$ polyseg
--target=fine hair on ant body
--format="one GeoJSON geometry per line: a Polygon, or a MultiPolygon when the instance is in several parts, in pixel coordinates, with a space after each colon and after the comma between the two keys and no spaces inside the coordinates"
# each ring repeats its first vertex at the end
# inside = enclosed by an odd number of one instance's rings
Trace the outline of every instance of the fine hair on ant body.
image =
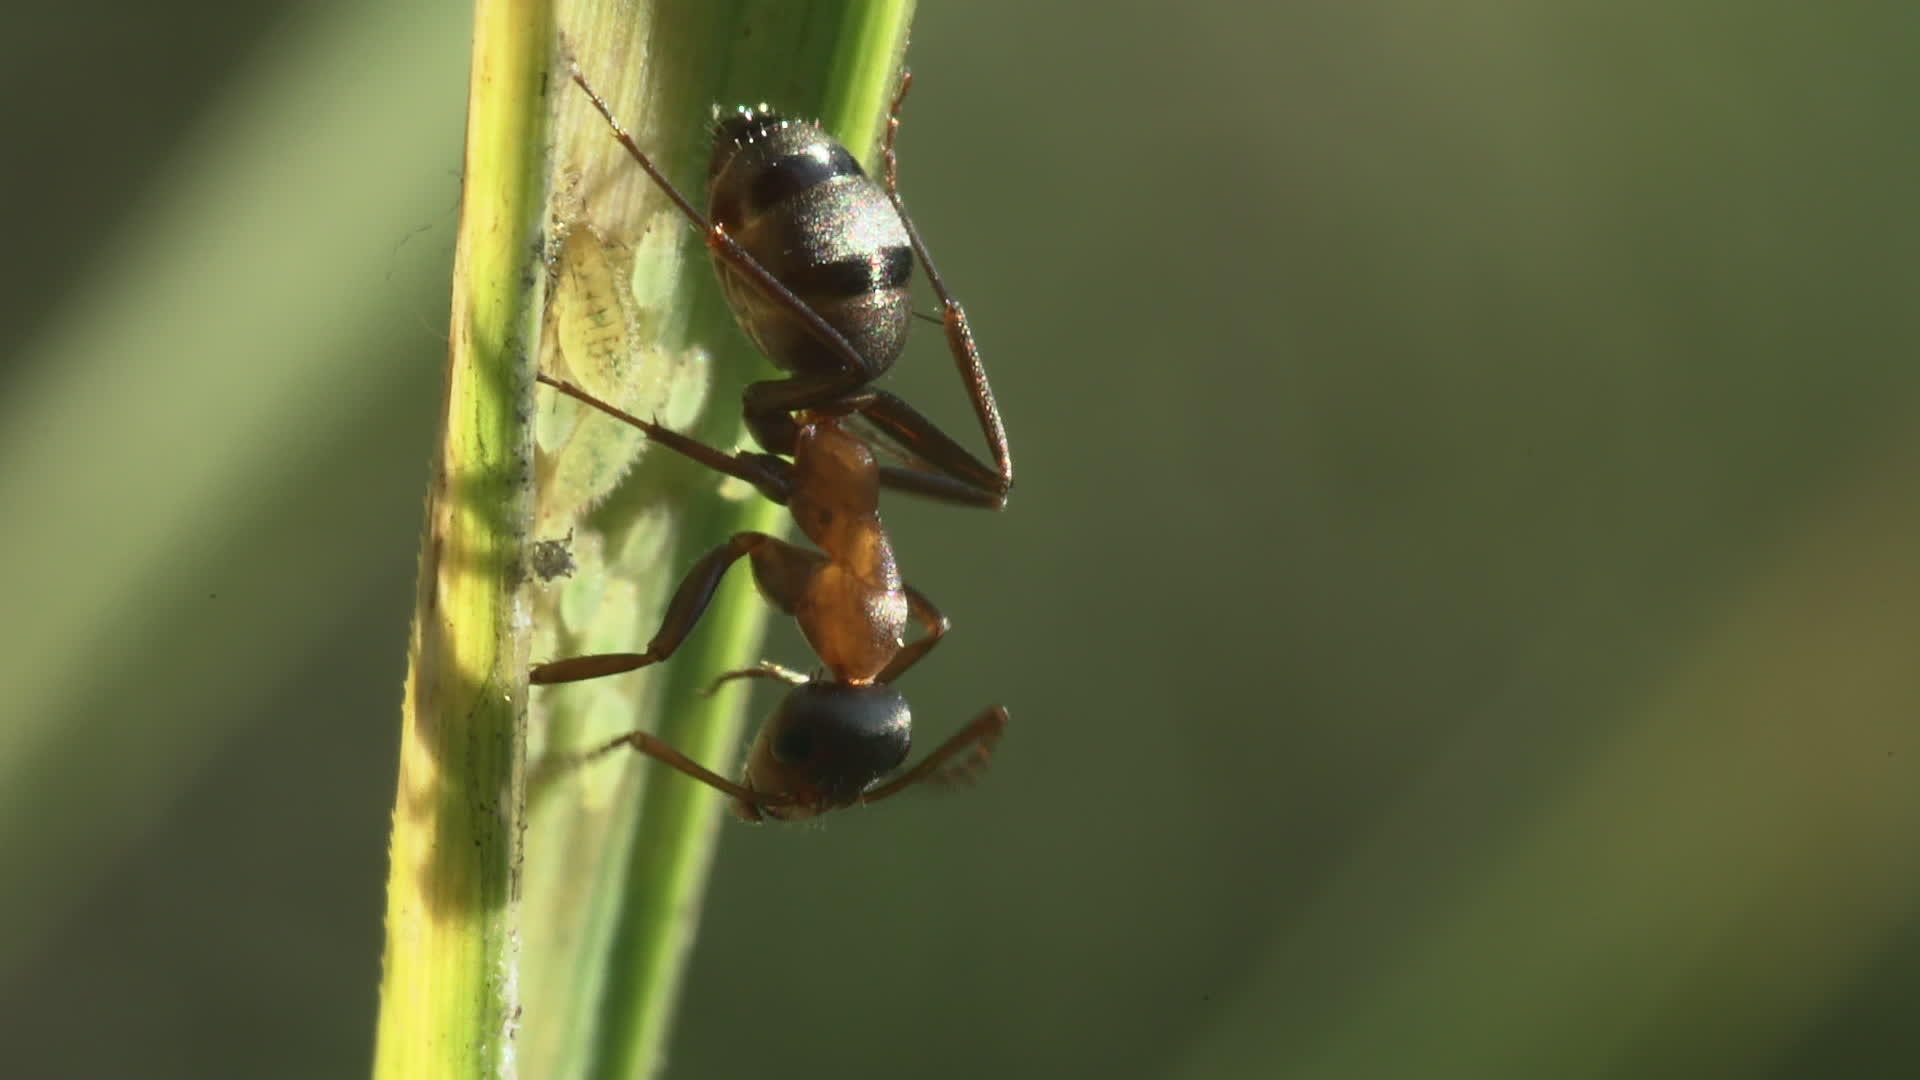
{"type": "Polygon", "coordinates": [[[848,151],[814,125],[785,120],[764,106],[739,109],[719,121],[710,173],[711,220],[700,214],[638,147],[577,69],[572,75],[630,154],[704,234],[724,292],[742,328],[789,378],[750,384],[742,401],[747,426],[766,453],[727,453],[618,409],[567,382],[542,374],[539,381],[642,430],[649,438],[726,475],[744,480],[789,510],[818,553],[758,532],[740,532],[693,564],[645,652],[573,657],[535,666],[529,679],[536,684],[564,683],[631,671],[669,658],[697,623],[730,565],[749,557],[761,594],[796,620],[826,670],[811,678],[769,662],[719,676],[714,685],[736,678],[767,678],[792,687],[753,742],[740,784],[708,770],[649,733],[635,731],[598,748],[590,757],[628,746],[733,796],[736,813],[749,820],[798,818],[886,798],[918,783],[955,784],[983,770],[1009,719],[1004,707],[989,707],[914,767],[883,783],[911,752],[910,711],[892,683],[939,642],[950,623],[926,597],[902,581],[877,508],[882,485],[964,505],[1002,509],[1012,484],[1012,467],[1004,429],[963,310],[946,289],[898,197],[894,140],[910,76],[904,75],[887,120],[884,188],[868,178],[848,151]],[[942,325],[996,464],[988,467],[902,400],[869,384],[889,369],[903,347],[911,314],[907,286],[916,256],[942,304],[942,325]],[[856,415],[900,450],[907,464],[882,466],[846,421],[856,415]],[[910,620],[925,628],[920,639],[904,641],[910,620]]]}
{"type": "Polygon", "coordinates": [[[614,137],[705,238],[725,297],[743,331],[788,378],[753,382],[743,393],[743,414],[755,441],[770,454],[795,456],[798,412],[856,414],[900,451],[907,464],[880,467],[880,484],[955,504],[1004,509],[1014,480],[1005,428],[964,310],[946,287],[898,194],[895,143],[911,73],[904,72],[889,111],[883,147],[883,183],[875,184],[845,147],[814,124],[785,118],[765,105],[739,108],[718,119],[708,177],[709,214],[703,215],[639,146],[576,67],[570,76],[608,123],[614,137]],[[908,287],[916,258],[940,304],[944,335],[995,463],[989,467],[902,399],[871,384],[890,369],[904,347],[912,314],[908,287]]]}

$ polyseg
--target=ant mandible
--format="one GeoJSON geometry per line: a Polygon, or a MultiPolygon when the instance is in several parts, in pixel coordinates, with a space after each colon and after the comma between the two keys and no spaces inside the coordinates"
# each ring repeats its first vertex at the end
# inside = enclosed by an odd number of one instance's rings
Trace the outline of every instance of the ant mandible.
{"type": "Polygon", "coordinates": [[[882,152],[884,185],[873,182],[846,148],[814,124],[787,119],[765,106],[739,108],[718,120],[709,172],[709,215],[703,215],[647,156],[576,67],[570,75],[610,126],[611,133],[705,238],[720,284],[738,323],[766,356],[790,377],[751,383],[743,392],[744,421],[761,447],[772,454],[794,456],[799,433],[796,413],[857,414],[901,450],[909,465],[880,467],[880,484],[953,503],[1001,510],[1014,481],[1005,428],[963,309],[942,280],[898,193],[895,143],[911,73],[905,71],[889,111],[882,152]],[[994,460],[989,467],[905,401],[870,384],[890,369],[904,347],[912,313],[908,286],[916,257],[939,301],[946,340],[994,460]]]}
{"type": "Polygon", "coordinates": [[[809,412],[797,419],[793,461],[756,454],[731,455],[620,410],[567,383],[542,375],[540,380],[645,432],[649,438],[727,475],[746,481],[789,509],[798,528],[822,550],[816,553],[760,532],[739,532],[696,562],[673,595],[661,626],[643,653],[600,654],[553,661],[532,668],[532,684],[565,683],[635,670],[670,658],[703,614],[730,565],[749,557],[759,590],[774,606],[794,617],[827,671],[812,679],[769,662],[719,676],[714,686],[736,678],[765,678],[786,682],[793,688],[755,737],[740,784],[722,778],[649,733],[635,731],[592,751],[592,758],[626,745],[733,796],[736,814],[753,822],[765,815],[786,821],[884,799],[920,782],[963,783],[984,768],[1009,719],[1004,707],[991,706],[914,767],[882,785],[879,780],[903,764],[911,748],[910,712],[904,696],[890,684],[937,645],[950,623],[923,594],[903,582],[878,512],[881,474],[870,449],[832,414],[809,412]],[[909,618],[922,624],[925,634],[909,644],[903,640],[909,618]]]}

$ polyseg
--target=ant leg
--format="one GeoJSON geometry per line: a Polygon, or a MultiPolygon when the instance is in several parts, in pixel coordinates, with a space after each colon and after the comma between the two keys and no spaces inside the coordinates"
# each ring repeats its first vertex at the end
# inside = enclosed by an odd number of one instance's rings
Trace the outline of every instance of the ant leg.
{"type": "Polygon", "coordinates": [[[907,599],[911,616],[919,620],[927,629],[926,635],[903,648],[875,679],[882,684],[889,684],[920,660],[944,637],[950,627],[950,622],[926,596],[911,586],[904,586],[903,590],[907,599]]]}
{"type": "MultiPolygon", "coordinates": [[[[1007,437],[992,390],[963,309],[947,288],[899,195],[896,144],[903,104],[912,83],[911,72],[903,71],[900,86],[890,108],[882,151],[884,185],[913,250],[927,276],[929,284],[942,305],[941,319],[950,349],[995,463],[990,474],[966,453],[967,462],[987,474],[984,493],[993,496],[993,501],[980,503],[995,509],[1003,508],[1014,479],[1007,437]]],[[[935,436],[960,449],[928,422],[914,414],[915,429],[925,436],[935,436]]],[[[923,454],[928,462],[945,472],[957,474],[972,471],[964,467],[957,469],[937,457],[923,454]]],[[[901,484],[903,488],[947,499],[937,491],[901,484]]],[[[910,440],[905,443],[918,454],[920,448],[910,440]]],[[[885,428],[886,421],[873,417],[885,428]]]]}
{"type": "Polygon", "coordinates": [[[790,800],[785,796],[758,792],[725,778],[700,765],[664,741],[647,732],[635,731],[617,738],[585,755],[581,762],[592,761],[624,746],[669,766],[689,777],[733,797],[741,807],[751,808],[757,821],[759,807],[781,804],[790,800]]]}
{"type": "Polygon", "coordinates": [[[1005,495],[979,489],[955,478],[917,468],[894,466],[881,466],[880,483],[886,488],[956,505],[993,510],[1003,509],[1007,500],[1005,495]]]}
{"type": "Polygon", "coordinates": [[[742,556],[752,556],[757,578],[791,578],[793,565],[814,554],[759,532],[741,532],[706,554],[689,570],[670,602],[661,626],[644,653],[599,654],[555,660],[532,667],[529,681],[536,685],[579,681],[632,671],[667,659],[680,646],[705,611],[727,569],[742,556]]]}
{"type": "Polygon", "coordinates": [[[682,434],[641,419],[598,398],[570,383],[541,373],[537,379],[562,393],[643,431],[650,439],[718,472],[740,479],[752,485],[770,500],[783,505],[788,501],[793,484],[791,463],[769,454],[728,454],[682,434]]]}
{"type": "Polygon", "coordinates": [[[995,509],[1004,508],[1011,479],[981,461],[905,401],[883,390],[871,390],[859,413],[914,463],[906,466],[882,466],[881,483],[886,487],[953,503],[995,509]]]}
{"type": "Polygon", "coordinates": [[[859,801],[863,804],[876,802],[894,795],[916,783],[927,782],[942,786],[967,783],[984,770],[1008,723],[1008,713],[1002,706],[991,706],[914,767],[893,780],[864,794],[859,801]],[[950,764],[950,759],[965,750],[972,750],[964,760],[950,764]]]}
{"type": "Polygon", "coordinates": [[[922,239],[906,213],[897,193],[889,192],[913,247],[943,308],[942,319],[948,346],[994,460],[991,489],[998,497],[996,508],[1003,505],[1013,483],[1013,468],[1006,432],[991,387],[963,308],[948,290],[933,263],[922,239]]]}
{"type": "Polygon", "coordinates": [[[889,109],[885,134],[882,146],[883,176],[885,186],[889,192],[897,190],[897,165],[896,144],[902,106],[912,84],[912,70],[903,68],[898,89],[889,109]]]}
{"type": "Polygon", "coordinates": [[[791,686],[800,686],[810,681],[806,675],[773,662],[764,660],[752,667],[726,672],[716,677],[708,687],[700,692],[705,696],[712,696],[717,693],[723,684],[732,680],[758,678],[783,682],[791,686]]]}
{"type": "Polygon", "coordinates": [[[759,381],[749,384],[743,392],[743,412],[746,425],[757,443],[771,454],[791,455],[798,436],[798,425],[791,414],[802,410],[832,406],[863,406],[872,392],[864,389],[867,376],[862,372],[833,372],[824,374],[799,375],[784,379],[759,381]]]}

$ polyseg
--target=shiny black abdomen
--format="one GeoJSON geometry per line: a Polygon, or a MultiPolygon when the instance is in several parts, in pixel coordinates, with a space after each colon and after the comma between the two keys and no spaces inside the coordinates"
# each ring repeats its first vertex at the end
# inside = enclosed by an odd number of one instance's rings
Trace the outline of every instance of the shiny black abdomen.
{"type": "MultiPolygon", "coordinates": [[[[844,337],[861,359],[861,369],[869,380],[885,372],[902,351],[911,315],[908,286],[914,262],[906,231],[884,189],[867,175],[847,150],[812,124],[786,120],[763,110],[741,110],[722,118],[716,137],[709,192],[711,218],[797,297],[844,337]]],[[[739,323],[775,366],[798,373],[822,373],[846,369],[844,357],[807,328],[801,320],[719,259],[715,261],[721,285],[739,323]]]]}

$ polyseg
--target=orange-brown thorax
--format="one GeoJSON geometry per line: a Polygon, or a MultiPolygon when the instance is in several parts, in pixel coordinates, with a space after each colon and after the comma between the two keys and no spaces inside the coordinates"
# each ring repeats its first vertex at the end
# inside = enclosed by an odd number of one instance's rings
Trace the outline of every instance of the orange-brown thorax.
{"type": "Polygon", "coordinates": [[[795,450],[796,483],[788,506],[798,526],[827,556],[808,581],[794,613],[812,648],[839,681],[852,684],[869,683],[900,651],[908,618],[908,605],[889,540],[878,513],[879,479],[877,463],[865,443],[839,426],[837,417],[809,415],[801,424],[795,450]]]}

